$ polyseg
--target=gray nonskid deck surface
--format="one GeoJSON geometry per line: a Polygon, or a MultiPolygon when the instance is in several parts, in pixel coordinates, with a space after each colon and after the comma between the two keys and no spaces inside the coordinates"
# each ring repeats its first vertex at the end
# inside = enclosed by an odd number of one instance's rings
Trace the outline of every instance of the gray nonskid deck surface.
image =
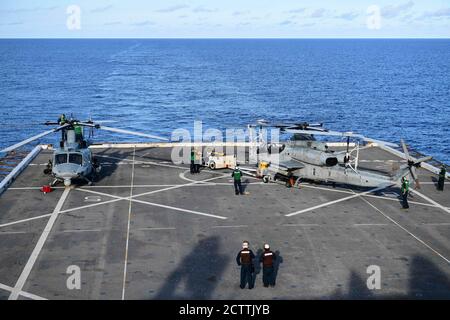
{"type": "MultiPolygon", "coordinates": [[[[171,164],[170,149],[95,149],[102,166],[102,177],[92,186],[78,186],[65,193],[61,186],[45,196],[38,188],[51,181],[42,172],[51,153],[47,151],[41,153],[0,198],[0,299],[7,299],[15,287],[18,293],[17,298],[78,299],[310,299],[407,298],[450,298],[450,188],[442,192],[436,191],[436,176],[420,169],[422,188],[411,196],[411,209],[402,211],[397,189],[393,188],[323,206],[327,202],[343,199],[364,191],[343,186],[304,183],[300,189],[290,189],[278,184],[265,184],[251,177],[245,177],[247,196],[235,196],[229,171],[212,171],[205,169],[198,175],[190,176],[188,166],[171,164]],[[239,269],[234,260],[243,240],[248,240],[255,253],[260,252],[264,242],[269,242],[280,258],[276,288],[263,288],[261,271],[258,267],[255,290],[239,289],[239,269]],[[378,265],[381,270],[381,290],[367,289],[367,266],[378,265]],[[69,290],[66,285],[69,275],[65,272],[73,264],[81,269],[81,290],[69,290]],[[57,216],[47,235],[43,232],[52,214],[57,216]],[[67,195],[60,213],[53,213],[63,194],[67,195]],[[35,250],[40,239],[44,240],[41,250],[35,250]]],[[[361,150],[361,166],[389,174],[402,160],[377,148],[361,150]]]]}

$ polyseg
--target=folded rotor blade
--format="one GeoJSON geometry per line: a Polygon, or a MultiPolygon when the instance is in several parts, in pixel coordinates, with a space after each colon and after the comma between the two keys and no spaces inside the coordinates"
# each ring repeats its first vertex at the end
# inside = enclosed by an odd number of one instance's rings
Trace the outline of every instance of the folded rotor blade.
{"type": "Polygon", "coordinates": [[[331,131],[330,132],[314,131],[308,130],[290,129],[286,129],[286,132],[293,133],[303,134],[310,135],[318,135],[337,136],[342,136],[342,134],[337,134],[331,131]]]}
{"type": "Polygon", "coordinates": [[[397,144],[384,141],[370,138],[364,137],[363,140],[369,142],[373,142],[378,144],[383,145],[394,147],[398,147],[398,145],[397,144]]]}
{"type": "Polygon", "coordinates": [[[327,132],[329,130],[316,126],[308,126],[307,129],[311,131],[327,132]]]}
{"type": "Polygon", "coordinates": [[[102,120],[98,121],[96,121],[94,122],[100,124],[107,123],[116,123],[119,121],[115,120],[102,120]]]}
{"type": "Polygon", "coordinates": [[[32,142],[41,138],[45,136],[58,131],[67,126],[69,125],[66,125],[68,124],[64,125],[54,129],[46,131],[42,133],[31,137],[16,144],[6,148],[2,150],[0,150],[0,153],[4,153],[12,151],[22,146],[32,142]]]}
{"type": "Polygon", "coordinates": [[[383,145],[395,147],[397,147],[397,144],[392,143],[380,140],[369,138],[362,135],[351,132],[324,131],[323,131],[318,128],[311,128],[311,130],[305,130],[287,129],[286,131],[290,133],[295,133],[311,135],[337,136],[340,137],[351,137],[361,139],[368,142],[374,142],[378,144],[383,145]]]}
{"type": "Polygon", "coordinates": [[[153,135],[146,134],[138,132],[136,132],[120,129],[103,126],[100,126],[99,129],[102,129],[108,131],[119,133],[132,135],[150,138],[160,140],[168,141],[169,139],[153,135]]]}
{"type": "Polygon", "coordinates": [[[411,159],[410,158],[409,152],[405,143],[403,139],[401,139],[401,144],[402,148],[407,160],[411,159]]]}
{"type": "Polygon", "coordinates": [[[410,172],[413,179],[416,180],[417,180],[417,177],[416,168],[413,166],[410,167],[410,172]]]}
{"type": "Polygon", "coordinates": [[[410,171],[412,178],[413,179],[415,183],[415,187],[418,189],[420,189],[420,183],[417,175],[416,168],[415,166],[410,166],[410,171]]]}
{"type": "Polygon", "coordinates": [[[420,163],[428,161],[432,159],[432,156],[427,156],[425,157],[420,158],[414,161],[417,163],[420,163]]]}

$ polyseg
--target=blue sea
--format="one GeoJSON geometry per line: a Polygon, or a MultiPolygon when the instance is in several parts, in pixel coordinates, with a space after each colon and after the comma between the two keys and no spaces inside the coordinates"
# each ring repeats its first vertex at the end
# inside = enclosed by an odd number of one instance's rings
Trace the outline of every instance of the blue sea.
{"type": "MultiPolygon", "coordinates": [[[[72,114],[79,119],[87,119],[90,115],[97,120],[105,119],[119,121],[111,126],[168,136],[174,129],[182,127],[192,128],[194,120],[203,120],[205,127],[222,128],[243,126],[262,118],[275,121],[302,121],[323,122],[326,127],[335,130],[355,131],[370,137],[395,142],[403,138],[416,150],[450,164],[450,40],[180,40],[94,40],[0,40],[0,149],[48,129],[39,124],[48,120],[56,120],[60,113],[72,114]]],[[[97,132],[96,141],[138,141],[141,139],[105,132],[97,132]]],[[[56,135],[40,142],[56,143],[56,135]]]]}

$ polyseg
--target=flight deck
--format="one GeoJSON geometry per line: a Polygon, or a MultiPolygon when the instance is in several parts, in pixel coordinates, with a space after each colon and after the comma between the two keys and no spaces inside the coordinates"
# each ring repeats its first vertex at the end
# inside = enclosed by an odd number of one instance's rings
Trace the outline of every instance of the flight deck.
{"type": "MultiPolygon", "coordinates": [[[[203,167],[199,174],[191,175],[188,166],[171,163],[171,148],[131,146],[97,148],[93,151],[101,166],[100,176],[91,187],[84,182],[67,188],[60,184],[50,193],[45,194],[39,190],[53,179],[42,173],[52,154],[51,150],[41,150],[0,197],[0,299],[325,299],[409,299],[450,298],[450,184],[442,191],[437,191],[437,174],[422,168],[418,170],[422,188],[411,192],[409,210],[402,209],[398,186],[375,191],[338,185],[301,182],[299,188],[288,188],[282,183],[265,183],[249,175],[243,178],[246,195],[235,195],[230,170],[211,170],[203,167]],[[243,240],[248,240],[253,251],[260,254],[266,241],[277,255],[275,288],[263,288],[261,266],[256,266],[255,289],[239,289],[240,270],[235,261],[243,240]],[[379,289],[368,286],[368,279],[378,267],[380,277],[379,289]],[[70,287],[74,270],[80,270],[80,289],[70,287]]],[[[378,147],[367,147],[360,150],[360,167],[389,174],[405,162],[401,157],[378,147]]]]}

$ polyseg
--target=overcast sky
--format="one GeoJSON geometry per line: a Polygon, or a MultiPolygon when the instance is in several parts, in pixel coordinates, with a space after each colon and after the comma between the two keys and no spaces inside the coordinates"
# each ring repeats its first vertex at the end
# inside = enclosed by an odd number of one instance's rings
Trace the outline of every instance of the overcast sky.
{"type": "Polygon", "coordinates": [[[346,38],[350,37],[379,38],[417,37],[436,38],[450,38],[450,0],[317,0],[313,1],[291,0],[192,0],[167,0],[163,1],[141,0],[100,0],[96,1],[80,0],[67,1],[63,0],[0,0],[0,37],[28,38],[117,38],[263,38],[346,38]]]}

